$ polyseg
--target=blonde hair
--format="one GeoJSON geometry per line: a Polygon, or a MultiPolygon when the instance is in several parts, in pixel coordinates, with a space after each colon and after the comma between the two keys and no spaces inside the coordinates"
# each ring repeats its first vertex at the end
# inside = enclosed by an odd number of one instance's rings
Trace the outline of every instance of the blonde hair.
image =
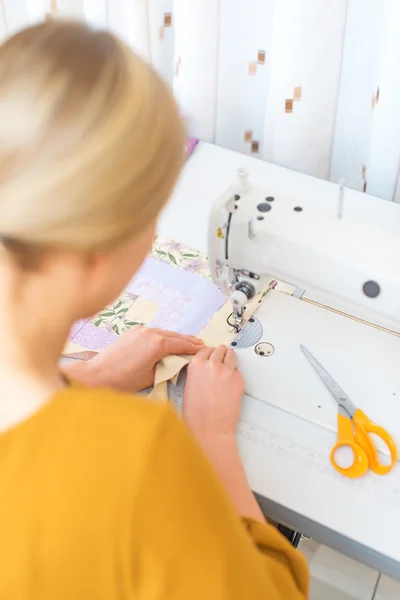
{"type": "Polygon", "coordinates": [[[0,49],[0,240],[12,250],[22,244],[31,247],[63,247],[79,250],[107,249],[140,232],[154,219],[170,195],[184,159],[184,130],[175,101],[168,87],[149,65],[131,51],[124,43],[108,32],[92,30],[84,24],[52,21],[27,28],[7,40],[0,49]]]}

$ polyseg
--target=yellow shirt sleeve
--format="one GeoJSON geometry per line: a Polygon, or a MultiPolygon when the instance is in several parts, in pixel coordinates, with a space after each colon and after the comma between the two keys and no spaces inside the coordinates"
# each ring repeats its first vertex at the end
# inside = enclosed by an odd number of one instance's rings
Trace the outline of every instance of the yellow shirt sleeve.
{"type": "Polygon", "coordinates": [[[184,426],[169,410],[161,423],[146,469],[134,509],[134,535],[132,573],[133,584],[138,600],[157,600],[163,598],[174,600],[234,600],[238,599],[298,600],[306,598],[308,591],[308,573],[305,560],[276,529],[269,525],[238,518],[214,472],[184,426]]]}

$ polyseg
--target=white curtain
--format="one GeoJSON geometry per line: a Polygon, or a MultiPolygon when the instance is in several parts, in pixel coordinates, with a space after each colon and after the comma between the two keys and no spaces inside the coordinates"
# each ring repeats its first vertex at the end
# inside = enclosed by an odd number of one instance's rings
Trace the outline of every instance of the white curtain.
{"type": "Polygon", "coordinates": [[[346,17],[347,0],[301,0],[281,0],[276,6],[272,36],[269,44],[271,49],[270,80],[266,112],[264,136],[264,158],[268,161],[325,179],[329,177],[332,140],[335,123],[336,105],[339,87],[343,39],[346,17]]]}
{"type": "Polygon", "coordinates": [[[395,195],[400,161],[400,71],[398,67],[398,58],[400,54],[400,37],[398,33],[400,18],[400,2],[396,0],[349,0],[346,31],[344,46],[342,75],[332,156],[331,179],[336,182],[342,177],[353,187],[392,200],[400,201],[395,195]]]}
{"type": "Polygon", "coordinates": [[[155,66],[172,87],[192,136],[317,177],[338,181],[343,178],[348,186],[392,200],[400,201],[400,187],[397,183],[400,160],[400,71],[397,64],[400,53],[398,26],[400,19],[400,0],[0,0],[0,36],[50,15],[80,17],[95,26],[110,28],[155,66]]]}
{"type": "Polygon", "coordinates": [[[216,120],[217,101],[218,40],[219,18],[219,3],[215,0],[174,0],[175,38],[175,66],[174,89],[176,96],[187,119],[191,135],[210,142],[214,141],[216,120]]]}

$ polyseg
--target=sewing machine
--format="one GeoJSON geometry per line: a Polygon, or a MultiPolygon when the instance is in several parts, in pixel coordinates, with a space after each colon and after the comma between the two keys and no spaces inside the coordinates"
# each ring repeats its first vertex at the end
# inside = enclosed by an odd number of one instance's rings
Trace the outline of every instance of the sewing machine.
{"type": "MultiPolygon", "coordinates": [[[[345,188],[339,187],[336,208],[320,200],[317,205],[299,204],[290,196],[272,194],[267,186],[257,186],[252,183],[246,168],[238,168],[235,182],[230,189],[216,200],[212,207],[209,221],[208,244],[209,263],[213,281],[229,298],[233,308],[228,323],[237,334],[233,342],[238,352],[239,365],[245,380],[246,392],[255,398],[266,401],[300,416],[325,425],[329,419],[311,411],[312,403],[306,401],[302,410],[297,402],[272,400],[268,377],[278,367],[261,359],[274,357],[275,347],[266,331],[271,328],[272,300],[278,309],[284,304],[289,324],[294,311],[306,328],[325,330],[327,347],[336,341],[335,348],[340,348],[340,342],[354,345],[356,337],[363,340],[370,326],[377,330],[371,343],[375,351],[385,352],[388,335],[400,335],[400,232],[393,231],[362,214],[352,215],[345,203],[345,188]],[[246,306],[264,291],[264,297],[251,322],[246,319],[246,306]],[[272,290],[286,292],[291,298],[275,297],[270,301],[272,290]],[[298,304],[301,299],[306,299],[308,306],[298,304]],[[343,326],[347,329],[336,339],[343,326]]],[[[301,330],[295,335],[297,325],[294,321],[291,325],[293,337],[300,345],[311,332],[301,330]]],[[[291,344],[285,351],[290,352],[291,344]]]]}
{"type": "Polygon", "coordinates": [[[389,475],[381,477],[367,475],[356,481],[350,481],[335,472],[329,461],[330,451],[336,441],[337,407],[303,356],[300,343],[310,349],[354,401],[391,433],[400,448],[400,294],[400,206],[207,144],[201,144],[186,166],[172,200],[161,220],[160,235],[178,240],[208,252],[214,280],[232,301],[231,325],[240,368],[244,376],[246,389],[237,439],[249,480],[265,512],[269,517],[400,580],[400,549],[397,532],[400,527],[400,470],[397,465],[389,475]],[[243,308],[265,289],[269,289],[249,323],[243,308]],[[243,164],[248,173],[241,171],[235,175],[243,164]]]}
{"type": "Polygon", "coordinates": [[[319,298],[325,305],[381,327],[400,332],[400,232],[391,231],[359,213],[356,219],[346,211],[344,186],[339,187],[336,211],[321,199],[319,206],[305,206],[297,204],[295,198],[275,197],[270,194],[267,186],[263,187],[252,184],[246,169],[238,168],[236,181],[231,189],[217,199],[211,210],[208,239],[209,259],[213,281],[229,297],[232,304],[232,328],[239,332],[243,324],[246,304],[262,291],[273,278],[293,285],[302,290],[315,290],[319,298]]]}

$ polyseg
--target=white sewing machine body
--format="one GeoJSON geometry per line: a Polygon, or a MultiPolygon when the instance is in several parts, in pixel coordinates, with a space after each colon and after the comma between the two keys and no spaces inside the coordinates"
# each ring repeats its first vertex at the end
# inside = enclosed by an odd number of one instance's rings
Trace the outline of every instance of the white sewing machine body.
{"type": "Polygon", "coordinates": [[[262,290],[271,278],[286,282],[313,294],[320,303],[389,329],[400,332],[400,232],[388,229],[369,217],[369,212],[353,214],[346,200],[346,191],[338,197],[338,207],[324,203],[324,198],[299,203],[293,196],[276,195],[266,187],[253,186],[248,180],[246,170],[239,170],[237,182],[213,204],[209,224],[209,258],[213,280],[226,294],[234,298],[238,283],[250,284],[256,293],[262,290]]]}

